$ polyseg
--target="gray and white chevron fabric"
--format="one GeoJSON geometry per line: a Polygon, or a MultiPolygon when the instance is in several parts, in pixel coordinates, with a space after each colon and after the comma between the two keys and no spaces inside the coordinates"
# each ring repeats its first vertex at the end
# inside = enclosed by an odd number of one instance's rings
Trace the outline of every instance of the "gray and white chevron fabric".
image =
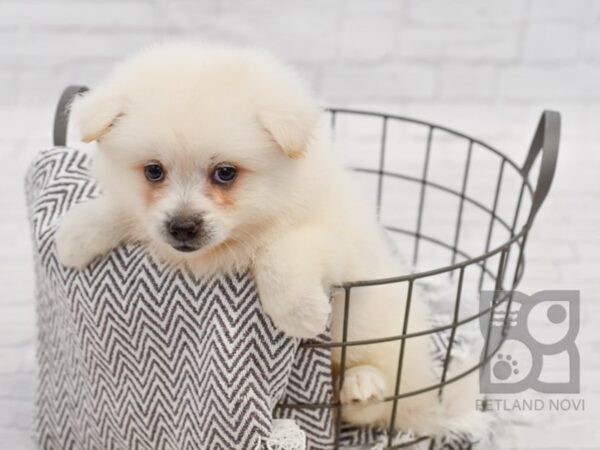
{"type": "MultiPolygon", "coordinates": [[[[125,246],[96,261],[82,272],[62,267],[56,260],[54,236],[59,218],[71,205],[98,195],[98,189],[89,176],[87,154],[75,150],[59,148],[41,153],[29,171],[26,184],[36,266],[37,283],[39,343],[38,347],[39,383],[37,394],[37,429],[40,448],[61,450],[72,449],[124,450],[139,449],[254,449],[271,431],[272,410],[284,392],[293,370],[322,373],[314,389],[329,393],[330,385],[324,374],[329,368],[328,356],[307,358],[307,366],[295,363],[298,340],[285,337],[261,310],[253,282],[248,273],[230,274],[203,280],[171,269],[149,257],[140,246],[125,246]]],[[[329,433],[327,426],[319,422],[317,427],[329,433]]],[[[303,416],[303,424],[311,422],[303,416]]]]}
{"type": "MultiPolygon", "coordinates": [[[[252,278],[246,273],[231,273],[208,279],[197,279],[193,275],[172,269],[153,259],[140,246],[126,245],[95,261],[83,271],[68,269],[57,263],[54,236],[60,217],[75,203],[97,196],[100,192],[88,173],[89,159],[86,153],[66,148],[54,148],[40,153],[30,168],[25,182],[33,242],[37,282],[38,348],[38,375],[36,427],[39,447],[45,450],[192,450],[276,448],[265,443],[271,435],[273,416],[294,419],[306,433],[308,450],[325,450],[333,448],[334,413],[328,409],[280,409],[275,407],[278,402],[323,404],[333,401],[329,354],[325,349],[299,348],[299,342],[282,334],[262,311],[252,278]]],[[[377,431],[344,428],[341,442],[346,445],[376,443],[382,436],[377,431]]],[[[434,443],[430,449],[470,449],[468,441],[461,439],[434,443]]]]}

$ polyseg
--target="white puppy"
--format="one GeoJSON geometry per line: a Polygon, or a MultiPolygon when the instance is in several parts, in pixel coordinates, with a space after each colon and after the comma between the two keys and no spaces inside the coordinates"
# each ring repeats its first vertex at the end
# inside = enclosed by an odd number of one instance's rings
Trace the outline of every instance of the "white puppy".
{"type": "MultiPolygon", "coordinates": [[[[248,267],[253,269],[263,307],[278,327],[291,336],[311,338],[325,330],[330,314],[330,288],[340,282],[397,276],[408,272],[394,257],[369,209],[358,201],[347,176],[332,156],[326,140],[318,131],[319,110],[301,80],[273,58],[261,52],[190,44],[170,44],[155,47],[121,65],[109,80],[75,102],[73,109],[85,142],[98,141],[99,150],[95,158],[95,174],[105,192],[102,197],[74,207],[61,222],[56,241],[59,259],[67,266],[81,268],[126,240],[142,242],[158,257],[184,265],[199,275],[248,267]]],[[[392,402],[376,402],[394,394],[400,346],[397,342],[348,347],[346,378],[340,395],[346,420],[359,424],[389,424],[392,402]]],[[[407,283],[352,288],[348,338],[354,340],[401,335],[407,295],[407,283]]],[[[399,401],[395,425],[426,434],[452,425],[457,407],[456,396],[447,395],[440,405],[436,391],[399,401]]],[[[425,337],[407,340],[400,392],[435,384],[425,337]]],[[[423,299],[414,287],[408,331],[425,330],[426,311],[423,299]]],[[[336,292],[333,299],[332,339],[342,340],[343,292],[336,292]]],[[[333,351],[334,371],[339,371],[340,348],[333,351]]]]}

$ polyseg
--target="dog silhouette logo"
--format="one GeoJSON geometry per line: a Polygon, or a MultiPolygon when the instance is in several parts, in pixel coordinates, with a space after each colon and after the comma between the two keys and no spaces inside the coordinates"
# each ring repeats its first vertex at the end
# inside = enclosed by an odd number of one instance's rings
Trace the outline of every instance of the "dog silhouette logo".
{"type": "Polygon", "coordinates": [[[479,324],[483,337],[487,342],[482,351],[481,360],[490,359],[480,370],[480,393],[520,393],[530,388],[541,393],[558,393],[563,394],[580,393],[580,355],[575,341],[579,331],[580,319],[579,291],[542,291],[530,296],[518,291],[481,291],[479,307],[481,313],[490,309],[492,305],[496,305],[493,314],[485,313],[480,316],[479,324]],[[560,368],[560,370],[543,370],[546,365],[560,368]],[[561,379],[552,378],[557,374],[561,375],[561,379]],[[494,351],[499,348],[498,352],[491,356],[494,351]]]}

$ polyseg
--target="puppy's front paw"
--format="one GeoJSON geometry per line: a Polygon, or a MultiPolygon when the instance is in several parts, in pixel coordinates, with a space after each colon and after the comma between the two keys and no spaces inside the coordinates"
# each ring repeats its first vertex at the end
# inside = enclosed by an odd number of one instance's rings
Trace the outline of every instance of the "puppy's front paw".
{"type": "Polygon", "coordinates": [[[103,226],[106,217],[100,217],[96,203],[97,199],[92,201],[76,206],[63,217],[56,234],[55,240],[58,260],[65,266],[80,269],[85,268],[92,260],[108,251],[115,244],[111,231],[103,226]]]}
{"type": "Polygon", "coordinates": [[[96,251],[88,233],[89,231],[84,228],[81,220],[76,214],[68,213],[60,224],[56,234],[56,247],[58,260],[65,266],[83,270],[97,255],[96,251]]]}
{"type": "Polygon", "coordinates": [[[340,392],[340,400],[342,404],[354,404],[371,403],[379,401],[383,399],[386,388],[386,381],[381,371],[373,366],[364,365],[347,368],[344,379],[344,383],[340,392]]]}
{"type": "Polygon", "coordinates": [[[268,291],[261,292],[261,300],[266,313],[270,316],[276,326],[289,336],[303,338],[313,338],[325,331],[327,327],[331,310],[329,297],[322,288],[318,287],[312,290],[292,289],[277,294],[268,291]]]}

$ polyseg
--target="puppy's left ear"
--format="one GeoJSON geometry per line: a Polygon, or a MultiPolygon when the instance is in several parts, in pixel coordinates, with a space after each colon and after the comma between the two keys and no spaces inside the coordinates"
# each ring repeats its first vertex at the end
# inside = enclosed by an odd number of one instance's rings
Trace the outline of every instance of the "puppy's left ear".
{"type": "Polygon", "coordinates": [[[298,99],[295,105],[287,105],[283,108],[266,108],[259,112],[258,119],[260,123],[285,155],[293,159],[302,158],[305,154],[312,138],[317,124],[319,113],[318,108],[309,101],[304,99],[298,99]]]}
{"type": "Polygon", "coordinates": [[[80,130],[82,140],[87,143],[98,140],[107,134],[120,116],[124,113],[125,101],[118,91],[109,86],[104,86],[90,91],[74,101],[71,107],[74,116],[80,130]]]}

